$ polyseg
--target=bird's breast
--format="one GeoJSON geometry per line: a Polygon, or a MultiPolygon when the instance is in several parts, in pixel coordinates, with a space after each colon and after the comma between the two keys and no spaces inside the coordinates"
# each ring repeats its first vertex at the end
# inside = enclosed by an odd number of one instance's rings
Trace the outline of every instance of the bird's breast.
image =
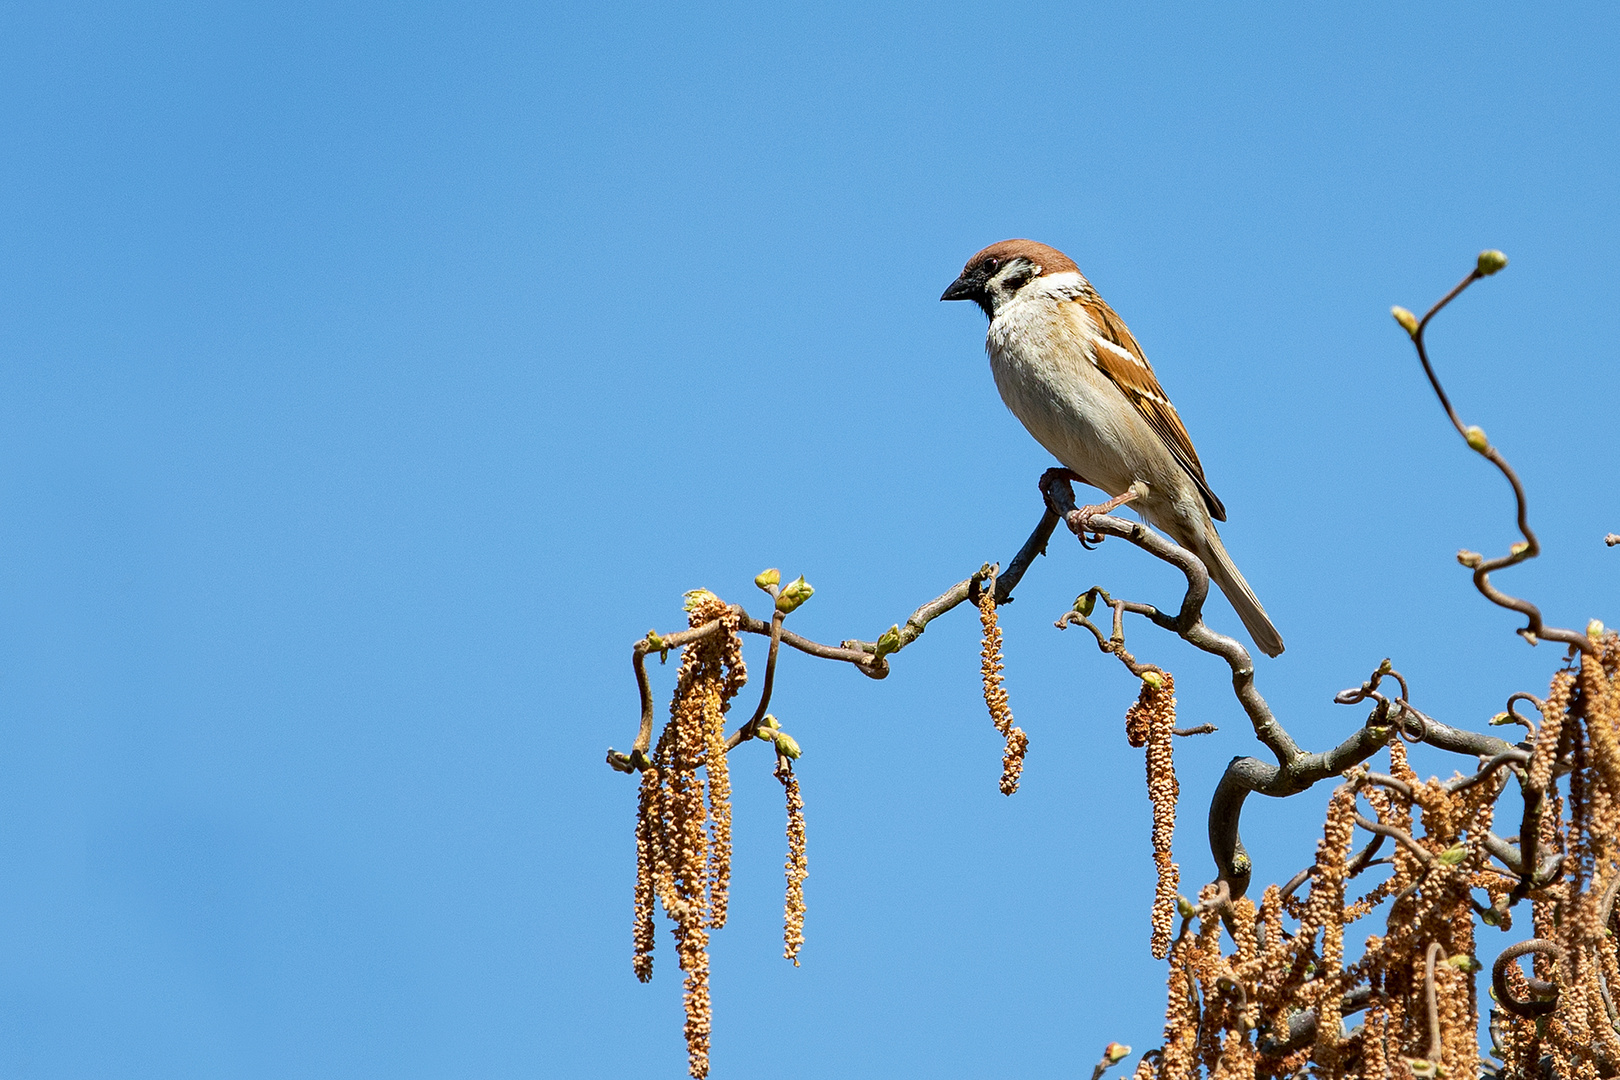
{"type": "Polygon", "coordinates": [[[997,314],[988,331],[987,345],[993,376],[1004,403],[1034,437],[1062,463],[1113,496],[1121,493],[1140,478],[1162,491],[1173,479],[1174,462],[1156,435],[1119,388],[1091,361],[1091,344],[1082,321],[1068,317],[1053,304],[1017,303],[997,314]]]}

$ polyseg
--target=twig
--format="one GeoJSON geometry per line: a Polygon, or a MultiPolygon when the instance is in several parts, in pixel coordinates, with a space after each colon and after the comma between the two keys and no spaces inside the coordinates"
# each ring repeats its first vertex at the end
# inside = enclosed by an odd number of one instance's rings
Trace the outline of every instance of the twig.
{"type": "Polygon", "coordinates": [[[1390,837],[1406,848],[1426,866],[1432,863],[1435,856],[1414,839],[1409,833],[1396,827],[1369,819],[1358,812],[1354,817],[1357,824],[1364,829],[1375,834],[1390,837]]]}
{"type": "Polygon", "coordinates": [[[1472,568],[1475,588],[1491,602],[1524,615],[1528,623],[1519,633],[1533,644],[1538,640],[1556,641],[1576,648],[1587,654],[1593,653],[1596,647],[1584,634],[1571,630],[1545,626],[1539,608],[1528,600],[1512,597],[1496,588],[1489,580],[1489,575],[1497,570],[1537,557],[1540,552],[1539,542],[1528,524],[1527,499],[1519,477],[1506,460],[1487,440],[1484,432],[1477,427],[1465,427],[1450,402],[1434,370],[1426,351],[1425,332],[1430,321],[1469,285],[1506,265],[1504,257],[1494,251],[1482,254],[1477,267],[1427,312],[1410,335],[1430,384],[1455,429],[1469,446],[1496,466],[1512,487],[1516,503],[1516,524],[1525,541],[1514,545],[1507,556],[1488,560],[1472,552],[1459,553],[1459,559],[1472,568]],[[1502,260],[1487,270],[1487,256],[1502,260]]]}
{"type": "MultiPolygon", "coordinates": [[[[1285,1055],[1309,1045],[1314,1039],[1317,1025],[1317,1015],[1315,1009],[1305,1009],[1293,1013],[1288,1017],[1286,1033],[1282,1039],[1265,1038],[1258,1040],[1257,1049],[1260,1054],[1270,1057],[1285,1055]]],[[[1372,1001],[1375,995],[1371,985],[1362,985],[1352,989],[1343,995],[1340,1002],[1340,1016],[1346,1016],[1366,1008],[1372,1001]]]]}
{"type": "Polygon", "coordinates": [[[1435,970],[1437,954],[1444,955],[1445,951],[1439,941],[1433,941],[1428,947],[1426,955],[1425,996],[1427,1006],[1430,1041],[1428,1052],[1428,1059],[1434,1070],[1435,1075],[1439,1075],[1439,1070],[1442,1060],[1442,1038],[1435,980],[1435,970]]]}
{"type": "Polygon", "coordinates": [[[1536,938],[1508,947],[1499,956],[1492,967],[1492,983],[1497,1001],[1508,1011],[1522,1018],[1534,1018],[1552,1013],[1557,1008],[1559,989],[1556,984],[1541,980],[1532,974],[1525,976],[1529,989],[1538,996],[1553,995],[1551,1000],[1521,1001],[1513,997],[1506,980],[1507,966],[1523,955],[1537,953],[1551,957],[1555,965],[1562,963],[1566,956],[1564,948],[1553,941],[1536,938]]]}
{"type": "Polygon", "coordinates": [[[754,713],[727,741],[726,748],[728,753],[744,741],[753,737],[766,713],[771,699],[785,612],[775,611],[772,618],[770,640],[765,674],[763,680],[760,700],[754,713]]]}

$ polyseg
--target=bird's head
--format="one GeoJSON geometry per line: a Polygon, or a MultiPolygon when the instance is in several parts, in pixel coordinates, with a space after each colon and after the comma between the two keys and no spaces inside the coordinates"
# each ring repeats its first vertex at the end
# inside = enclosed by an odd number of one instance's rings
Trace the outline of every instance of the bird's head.
{"type": "Polygon", "coordinates": [[[1046,245],[1026,239],[1011,239],[994,244],[980,251],[969,260],[961,274],[943,293],[941,301],[971,300],[977,303],[989,318],[993,319],[999,310],[1030,283],[1046,275],[1067,272],[1079,273],[1076,264],[1062,253],[1046,245]]]}

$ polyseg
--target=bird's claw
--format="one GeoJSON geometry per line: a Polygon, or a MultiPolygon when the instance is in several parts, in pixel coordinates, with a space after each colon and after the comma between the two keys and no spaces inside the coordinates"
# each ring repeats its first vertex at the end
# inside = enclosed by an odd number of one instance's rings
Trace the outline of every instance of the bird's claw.
{"type": "Polygon", "coordinates": [[[1066,524],[1077,535],[1083,546],[1089,550],[1093,545],[1101,543],[1103,535],[1093,531],[1089,527],[1091,520],[1094,516],[1106,515],[1137,498],[1144,493],[1141,485],[1134,483],[1127,491],[1101,504],[1087,504],[1079,507],[1065,515],[1066,524]]]}

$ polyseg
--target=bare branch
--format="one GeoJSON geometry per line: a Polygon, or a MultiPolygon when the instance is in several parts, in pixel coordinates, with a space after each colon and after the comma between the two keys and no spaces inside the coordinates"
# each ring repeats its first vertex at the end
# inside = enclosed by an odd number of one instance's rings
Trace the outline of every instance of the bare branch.
{"type": "Polygon", "coordinates": [[[1444,957],[1446,951],[1439,942],[1430,942],[1426,954],[1425,997],[1427,1008],[1430,1039],[1428,1051],[1428,1060],[1433,1068],[1435,1075],[1439,1075],[1439,1066],[1442,1060],[1442,1037],[1435,979],[1435,968],[1437,956],[1444,957]]]}
{"type": "Polygon", "coordinates": [[[1536,938],[1511,946],[1501,953],[1492,968],[1492,983],[1497,1001],[1508,1011],[1519,1017],[1530,1018],[1548,1015],[1557,1009],[1559,989],[1556,984],[1541,980],[1533,975],[1524,976],[1530,989],[1537,996],[1553,995],[1550,1000],[1521,1001],[1513,996],[1506,979],[1507,966],[1523,955],[1537,953],[1551,957],[1556,965],[1563,962],[1566,957],[1565,949],[1553,941],[1536,938]]]}
{"type": "Polygon", "coordinates": [[[1524,541],[1514,545],[1507,556],[1488,560],[1472,552],[1459,552],[1459,561],[1472,568],[1475,588],[1491,602],[1524,615],[1528,624],[1518,632],[1533,644],[1539,639],[1561,642],[1590,655],[1595,648],[1585,634],[1570,630],[1545,626],[1540,609],[1528,600],[1513,597],[1497,589],[1489,580],[1489,575],[1497,570],[1537,557],[1540,552],[1539,542],[1528,522],[1527,499],[1520,479],[1506,460],[1488,441],[1482,429],[1464,426],[1446,395],[1427,354],[1425,334],[1429,322],[1456,297],[1474,282],[1496,271],[1484,269],[1483,255],[1478,266],[1428,311],[1410,335],[1430,384],[1455,429],[1470,447],[1491,462],[1511,484],[1516,504],[1516,523],[1524,541]]]}

